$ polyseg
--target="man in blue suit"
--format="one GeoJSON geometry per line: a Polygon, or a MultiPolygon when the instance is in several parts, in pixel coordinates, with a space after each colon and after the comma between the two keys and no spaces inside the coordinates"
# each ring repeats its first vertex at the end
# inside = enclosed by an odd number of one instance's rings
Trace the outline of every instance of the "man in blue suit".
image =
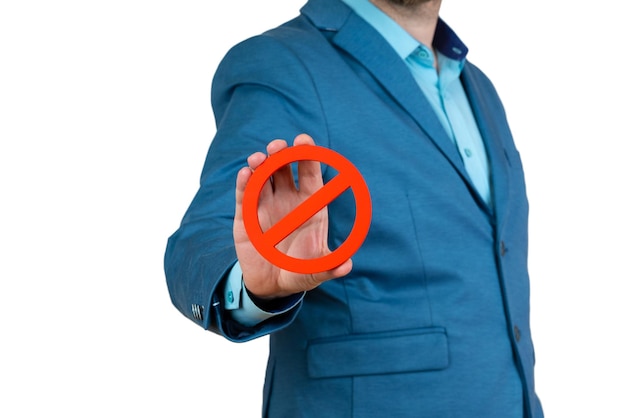
{"type": "MultiPolygon", "coordinates": [[[[534,353],[529,324],[529,282],[527,270],[527,203],[522,166],[495,89],[483,73],[466,60],[467,48],[439,16],[440,0],[309,0],[296,19],[236,46],[224,58],[213,80],[212,101],[218,129],[207,156],[199,189],[178,230],[169,238],[165,259],[167,281],[173,305],[197,324],[237,343],[270,334],[270,350],[264,392],[263,416],[275,418],[314,417],[423,417],[538,418],[544,416],[534,388],[534,353]],[[264,259],[251,244],[242,220],[242,199],[251,174],[268,156],[287,148],[292,140],[295,147],[314,143],[341,153],[359,169],[370,189],[373,213],[369,234],[358,253],[337,268],[318,274],[298,274],[283,270],[264,259]]],[[[351,230],[356,210],[352,194],[344,193],[278,245],[279,251],[297,258],[317,258],[339,247],[351,230]]],[[[287,166],[277,171],[262,191],[257,215],[264,228],[270,227],[336,174],[334,168],[305,160],[293,171],[287,166]]]]}

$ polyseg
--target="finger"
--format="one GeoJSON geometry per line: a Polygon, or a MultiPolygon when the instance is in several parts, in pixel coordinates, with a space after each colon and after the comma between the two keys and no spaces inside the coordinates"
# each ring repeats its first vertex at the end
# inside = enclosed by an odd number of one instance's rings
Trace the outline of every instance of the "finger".
{"type": "MultiPolygon", "coordinates": [[[[243,201],[243,195],[245,192],[245,187],[250,179],[255,170],[267,159],[267,155],[261,152],[256,152],[248,157],[248,165],[247,169],[249,172],[244,174],[245,183],[243,189],[239,192],[239,177],[241,174],[241,170],[237,176],[237,192],[241,194],[242,203],[243,201]]],[[[268,180],[263,186],[259,195],[259,202],[265,201],[272,198],[272,185],[268,180]]]]}
{"type": "Polygon", "coordinates": [[[294,146],[303,145],[315,145],[315,143],[313,139],[310,135],[306,134],[299,134],[294,140],[294,146]]]}
{"type": "Polygon", "coordinates": [[[276,153],[288,147],[288,145],[286,141],[281,139],[276,139],[272,141],[266,146],[266,148],[268,155],[271,155],[276,153]]]}
{"type": "Polygon", "coordinates": [[[268,157],[263,153],[261,152],[257,152],[252,154],[247,158],[247,162],[250,168],[253,170],[257,169],[266,159],[268,157]]]}
{"type": "MultiPolygon", "coordinates": [[[[267,155],[261,152],[256,152],[248,157],[247,161],[249,166],[252,171],[252,173],[267,159],[267,155]]],[[[263,200],[271,198],[272,194],[272,186],[270,181],[267,181],[261,190],[259,200],[263,200]]]]}
{"type": "MultiPolygon", "coordinates": [[[[295,190],[295,184],[292,170],[290,164],[286,164],[275,171],[272,176],[273,191],[291,191],[295,190]]],[[[271,142],[267,145],[266,150],[270,156],[287,148],[288,146],[287,142],[279,139],[271,142]]]]}
{"type": "Polygon", "coordinates": [[[243,198],[245,191],[246,186],[252,174],[252,170],[248,167],[244,167],[238,172],[236,182],[236,204],[235,219],[240,221],[243,217],[243,212],[242,208],[243,202],[243,198]]]}
{"type": "MultiPolygon", "coordinates": [[[[320,189],[323,185],[323,181],[321,171],[321,164],[317,161],[306,160],[304,161],[300,161],[298,165],[298,178],[300,191],[306,194],[311,194],[320,189]]],[[[294,141],[294,146],[307,145],[315,145],[314,141],[308,134],[299,134],[294,141]]]]}

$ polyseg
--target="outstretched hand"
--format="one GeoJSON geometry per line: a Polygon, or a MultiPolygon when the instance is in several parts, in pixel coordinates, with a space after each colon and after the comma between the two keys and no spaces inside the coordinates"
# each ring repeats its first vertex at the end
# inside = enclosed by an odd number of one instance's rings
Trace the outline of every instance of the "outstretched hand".
{"type": "MultiPolygon", "coordinates": [[[[259,151],[247,157],[248,166],[241,169],[238,173],[236,187],[236,209],[233,230],[236,251],[246,287],[255,296],[268,299],[286,296],[315,288],[325,281],[344,276],[352,270],[352,263],[350,259],[332,270],[315,274],[299,274],[282,269],[270,263],[257,251],[251,242],[244,226],[242,211],[243,198],[246,187],[253,171],[263,163],[268,156],[287,148],[288,144],[283,140],[274,140],[266,146],[267,155],[259,151]]],[[[298,166],[298,187],[296,187],[291,168],[289,164],[277,170],[269,181],[264,185],[259,198],[258,217],[261,228],[266,231],[323,186],[320,163],[316,161],[299,161],[298,166]]],[[[322,257],[330,253],[327,241],[328,233],[328,212],[326,206],[278,244],[277,249],[283,253],[294,258],[309,259],[322,257]]],[[[295,138],[293,146],[308,145],[315,145],[313,139],[304,133],[295,138]]]]}

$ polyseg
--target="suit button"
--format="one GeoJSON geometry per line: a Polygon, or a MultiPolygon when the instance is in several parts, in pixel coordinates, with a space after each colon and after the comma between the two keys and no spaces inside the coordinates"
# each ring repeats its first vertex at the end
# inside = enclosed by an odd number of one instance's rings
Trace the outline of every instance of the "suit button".
{"type": "Polygon", "coordinates": [[[516,341],[519,342],[521,338],[521,333],[518,327],[519,326],[514,326],[514,336],[516,341]]]}
{"type": "Polygon", "coordinates": [[[501,240],[500,245],[500,252],[501,256],[505,256],[505,255],[508,250],[503,240],[502,242],[501,240]]]}

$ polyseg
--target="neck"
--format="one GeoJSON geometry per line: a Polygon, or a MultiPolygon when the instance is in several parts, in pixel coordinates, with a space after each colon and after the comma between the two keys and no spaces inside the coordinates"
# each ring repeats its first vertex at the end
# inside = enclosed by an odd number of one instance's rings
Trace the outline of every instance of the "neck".
{"type": "Polygon", "coordinates": [[[403,1],[395,0],[370,0],[370,2],[376,6],[394,20],[418,41],[433,51],[432,44],[437,23],[441,4],[441,0],[431,0],[413,1],[407,0],[403,1]]]}

